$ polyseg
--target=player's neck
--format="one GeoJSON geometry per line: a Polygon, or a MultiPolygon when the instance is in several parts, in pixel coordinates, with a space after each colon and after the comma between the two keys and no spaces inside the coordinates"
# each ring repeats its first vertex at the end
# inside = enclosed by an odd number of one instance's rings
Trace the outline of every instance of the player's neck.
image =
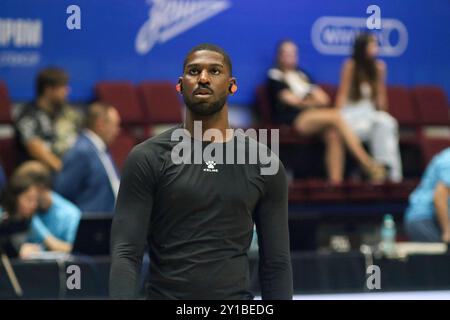
{"type": "MultiPolygon", "coordinates": [[[[194,121],[201,121],[202,129],[202,137],[206,130],[211,129],[216,129],[220,131],[225,141],[228,141],[232,136],[229,131],[227,133],[227,129],[230,129],[228,118],[228,110],[226,103],[221,110],[215,114],[208,116],[201,116],[194,114],[189,110],[186,111],[186,119],[184,123],[184,128],[188,130],[192,137],[194,134],[194,121]]],[[[217,142],[225,142],[223,141],[214,141],[217,142]]]]}

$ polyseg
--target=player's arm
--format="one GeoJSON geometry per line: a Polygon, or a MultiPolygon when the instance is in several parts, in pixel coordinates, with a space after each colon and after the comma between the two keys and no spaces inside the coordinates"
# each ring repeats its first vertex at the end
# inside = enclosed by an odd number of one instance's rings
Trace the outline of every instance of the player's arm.
{"type": "Polygon", "coordinates": [[[151,173],[151,168],[145,154],[139,149],[135,148],[130,154],[125,165],[122,177],[112,225],[111,236],[111,246],[112,260],[109,287],[111,299],[136,299],[139,289],[139,284],[140,269],[150,223],[150,218],[153,202],[153,189],[154,177],[151,173]]]}
{"type": "Polygon", "coordinates": [[[293,290],[292,275],[292,269],[290,257],[288,219],[288,192],[286,174],[282,164],[280,161],[279,169],[275,175],[270,175],[264,176],[266,180],[266,187],[264,195],[258,204],[254,217],[257,230],[259,248],[260,262],[259,270],[262,294],[262,299],[292,299],[293,290]]]}
{"type": "Polygon", "coordinates": [[[450,241],[450,228],[449,215],[448,200],[450,196],[450,188],[443,183],[439,182],[435,188],[434,193],[434,205],[437,217],[438,222],[442,232],[442,241],[449,243],[450,241]]]}

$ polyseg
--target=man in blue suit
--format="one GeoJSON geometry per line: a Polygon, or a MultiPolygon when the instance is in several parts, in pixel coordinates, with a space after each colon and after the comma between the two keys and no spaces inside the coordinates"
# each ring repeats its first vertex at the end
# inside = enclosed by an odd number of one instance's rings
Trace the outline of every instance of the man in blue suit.
{"type": "Polygon", "coordinates": [[[67,152],[63,158],[63,170],[56,176],[55,187],[56,191],[77,205],[83,213],[111,213],[113,212],[119,185],[119,174],[115,164],[108,150],[108,146],[114,141],[120,130],[120,117],[116,109],[112,106],[99,103],[95,103],[90,106],[86,119],[86,128],[80,135],[74,146],[67,152]]]}

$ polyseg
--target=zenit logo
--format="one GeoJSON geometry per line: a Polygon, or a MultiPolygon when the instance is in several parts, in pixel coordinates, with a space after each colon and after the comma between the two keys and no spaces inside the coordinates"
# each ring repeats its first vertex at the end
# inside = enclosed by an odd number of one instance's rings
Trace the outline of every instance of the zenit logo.
{"type": "Polygon", "coordinates": [[[136,51],[140,54],[145,54],[149,52],[156,43],[163,43],[171,39],[217,14],[229,8],[231,4],[229,0],[147,0],[151,7],[149,11],[149,18],[140,29],[136,37],[135,44],[136,51]]]}
{"type": "MultiPolygon", "coordinates": [[[[345,17],[323,16],[316,20],[311,31],[311,40],[316,50],[323,54],[332,55],[350,55],[355,35],[363,31],[367,30],[367,18],[345,17]]],[[[373,34],[377,36],[379,45],[379,52],[381,56],[401,56],[406,49],[408,44],[408,33],[404,24],[399,19],[381,18],[381,29],[373,34]]]]}

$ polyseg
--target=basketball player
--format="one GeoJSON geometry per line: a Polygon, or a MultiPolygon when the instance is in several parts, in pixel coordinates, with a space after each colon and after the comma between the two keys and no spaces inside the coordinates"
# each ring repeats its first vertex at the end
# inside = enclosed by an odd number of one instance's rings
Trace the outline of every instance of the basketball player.
{"type": "Polygon", "coordinates": [[[186,56],[177,87],[187,107],[185,122],[136,146],[127,159],[122,178],[112,228],[112,262],[110,278],[110,296],[115,299],[133,299],[138,298],[140,270],[144,250],[148,248],[150,259],[149,279],[146,285],[147,299],[254,299],[249,287],[249,259],[247,254],[251,243],[254,225],[257,231],[259,247],[259,275],[263,299],[292,299],[293,290],[289,245],[287,183],[284,168],[280,161],[277,173],[264,175],[260,172],[264,164],[234,164],[214,162],[188,163],[175,164],[172,155],[174,147],[179,143],[172,138],[174,130],[182,130],[193,144],[200,143],[203,150],[213,145],[223,148],[225,156],[230,149],[225,147],[232,142],[234,155],[249,155],[252,147],[264,148],[263,144],[252,144],[247,136],[229,129],[227,98],[237,90],[236,80],[232,75],[232,65],[228,55],[222,48],[209,44],[195,46],[186,56]],[[194,121],[201,121],[202,130],[217,129],[222,135],[222,139],[209,140],[197,139],[194,134],[194,121]]]}

